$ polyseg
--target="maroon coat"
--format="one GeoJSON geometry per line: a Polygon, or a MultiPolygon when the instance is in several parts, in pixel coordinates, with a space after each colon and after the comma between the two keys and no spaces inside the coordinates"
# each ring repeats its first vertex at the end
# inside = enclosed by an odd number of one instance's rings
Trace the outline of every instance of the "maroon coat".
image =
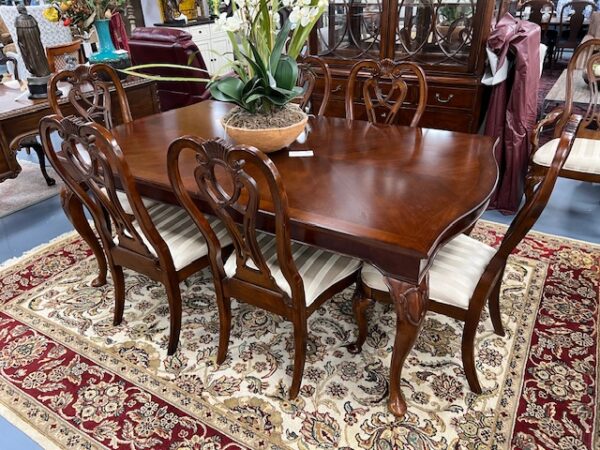
{"type": "Polygon", "coordinates": [[[500,170],[498,187],[492,198],[490,208],[509,213],[515,212],[518,208],[524,191],[524,181],[529,161],[530,147],[530,136],[536,123],[537,109],[537,98],[540,75],[540,27],[533,23],[516,19],[507,13],[498,22],[488,41],[488,47],[499,56],[498,67],[508,63],[507,58],[509,50],[514,56],[515,67],[510,71],[507,80],[493,87],[485,130],[485,134],[499,139],[495,154],[500,170]]]}

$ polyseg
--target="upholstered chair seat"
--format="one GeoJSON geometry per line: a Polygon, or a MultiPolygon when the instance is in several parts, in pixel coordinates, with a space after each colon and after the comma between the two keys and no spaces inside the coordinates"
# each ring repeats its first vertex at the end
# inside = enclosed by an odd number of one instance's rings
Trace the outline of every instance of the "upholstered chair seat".
{"type": "MultiPolygon", "coordinates": [[[[183,208],[159,202],[155,202],[152,206],[146,206],[150,217],[158,232],[167,245],[171,254],[175,270],[180,270],[194,261],[208,255],[208,247],[206,241],[189,215],[183,208]]],[[[217,217],[206,215],[207,219],[223,248],[230,245],[232,241],[223,223],[217,217]]],[[[156,256],[156,252],[143,233],[137,221],[132,223],[152,254],[156,256]]]]}
{"type": "MultiPolygon", "coordinates": [[[[468,236],[461,234],[450,241],[438,252],[429,271],[429,287],[430,299],[445,304],[467,310],[471,299],[476,287],[488,264],[496,253],[495,249],[468,236]]],[[[362,283],[372,289],[383,291],[388,290],[382,273],[376,268],[369,264],[365,264],[362,269],[361,274],[362,283]]]]}
{"type": "MultiPolygon", "coordinates": [[[[568,170],[573,171],[600,175],[600,140],[581,138],[576,138],[571,152],[564,166],[564,170],[568,170]]],[[[557,138],[550,141],[542,146],[533,154],[533,163],[546,167],[550,167],[560,139],[557,138]]]]}
{"type": "MultiPolygon", "coordinates": [[[[304,285],[306,307],[310,306],[320,295],[333,285],[356,272],[360,268],[361,261],[356,259],[292,241],[291,246],[293,258],[304,285]]],[[[288,295],[292,295],[291,288],[283,275],[277,259],[277,248],[275,236],[261,233],[257,237],[257,241],[264,256],[269,269],[278,286],[288,295]]],[[[224,267],[227,277],[234,277],[236,270],[236,256],[234,252],[229,258],[224,267]]]]}

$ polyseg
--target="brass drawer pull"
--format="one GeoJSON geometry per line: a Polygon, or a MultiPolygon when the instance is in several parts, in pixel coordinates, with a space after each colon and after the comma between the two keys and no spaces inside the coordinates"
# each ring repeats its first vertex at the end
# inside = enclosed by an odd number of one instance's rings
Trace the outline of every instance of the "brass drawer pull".
{"type": "Polygon", "coordinates": [[[442,98],[439,93],[436,93],[435,96],[436,100],[440,103],[446,104],[450,102],[453,98],[454,96],[453,94],[449,94],[447,98],[445,99],[442,98]]]}

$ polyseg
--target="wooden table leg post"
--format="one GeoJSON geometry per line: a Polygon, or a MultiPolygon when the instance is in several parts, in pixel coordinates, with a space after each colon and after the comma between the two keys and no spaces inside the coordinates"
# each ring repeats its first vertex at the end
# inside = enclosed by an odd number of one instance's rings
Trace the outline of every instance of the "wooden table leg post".
{"type": "Polygon", "coordinates": [[[101,245],[97,237],[89,224],[84,212],[83,205],[75,195],[66,188],[62,188],[60,196],[63,209],[68,218],[76,230],[90,247],[96,258],[99,270],[98,277],[92,282],[92,286],[99,287],[106,284],[107,270],[107,265],[105,256],[101,245]]]}
{"type": "Polygon", "coordinates": [[[408,409],[400,387],[402,367],[407,356],[410,352],[419,333],[427,309],[428,299],[428,282],[426,276],[419,286],[404,282],[390,277],[386,277],[386,283],[389,289],[395,308],[397,318],[396,327],[396,333],[392,357],[390,375],[390,396],[388,404],[389,410],[397,417],[403,417],[408,409]]]}

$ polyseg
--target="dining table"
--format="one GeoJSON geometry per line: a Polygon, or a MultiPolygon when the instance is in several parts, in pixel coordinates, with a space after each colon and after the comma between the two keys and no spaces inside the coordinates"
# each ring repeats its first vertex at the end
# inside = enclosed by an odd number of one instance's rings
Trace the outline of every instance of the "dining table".
{"type": "MultiPolygon", "coordinates": [[[[288,198],[292,240],[354,257],[375,265],[384,274],[394,303],[396,330],[390,367],[389,410],[398,417],[404,416],[408,407],[401,390],[402,367],[419,333],[428,305],[428,271],[438,250],[453,237],[471,229],[487,207],[498,180],[498,169],[494,156],[495,140],[487,136],[432,129],[380,124],[334,117],[310,116],[304,133],[289,147],[269,154],[281,176],[288,198]]],[[[227,139],[220,120],[233,105],[210,100],[182,108],[147,116],[115,127],[112,132],[126,160],[141,195],[165,202],[178,203],[167,174],[167,153],[170,142],[182,136],[191,135],[206,139],[227,139]]],[[[211,212],[199,193],[193,172],[196,163],[191,152],[182,154],[180,164],[184,185],[205,213],[211,212]]],[[[274,232],[274,209],[266,194],[260,203],[256,227],[267,232],[274,232]]]]}

